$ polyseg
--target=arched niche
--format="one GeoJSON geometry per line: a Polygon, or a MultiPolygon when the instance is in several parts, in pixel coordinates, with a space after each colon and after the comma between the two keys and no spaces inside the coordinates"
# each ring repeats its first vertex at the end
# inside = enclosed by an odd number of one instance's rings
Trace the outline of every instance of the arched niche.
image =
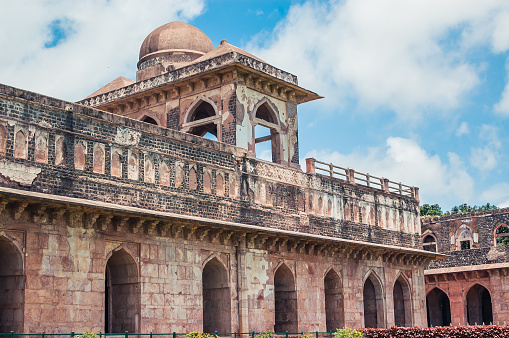
{"type": "Polygon", "coordinates": [[[9,239],[3,236],[0,236],[0,327],[0,333],[6,333],[11,331],[18,332],[23,332],[24,312],[25,290],[24,265],[22,255],[17,246],[9,239]]]}
{"type": "Polygon", "coordinates": [[[423,245],[423,249],[427,251],[433,252],[437,252],[437,241],[435,235],[429,232],[423,235],[423,240],[422,238],[423,245]]]}
{"type": "Polygon", "coordinates": [[[146,115],[144,115],[140,120],[140,121],[151,124],[155,125],[159,125],[159,124],[153,117],[146,115]]]}
{"type": "Polygon", "coordinates": [[[334,332],[339,328],[343,328],[345,324],[343,291],[342,282],[338,274],[334,269],[330,269],[325,276],[324,279],[325,306],[326,318],[326,330],[329,332],[334,332]]]}
{"type": "Polygon", "coordinates": [[[138,323],[140,311],[140,287],[137,263],[130,253],[123,248],[113,251],[107,262],[105,272],[105,333],[115,333],[128,331],[135,332],[138,330],[138,323]]]}
{"type": "Polygon", "coordinates": [[[289,267],[285,264],[281,264],[275,272],[274,277],[275,316],[274,332],[298,332],[298,320],[297,297],[294,276],[289,267]]]}
{"type": "Polygon", "coordinates": [[[393,288],[394,317],[394,325],[401,327],[412,327],[412,310],[411,293],[410,286],[408,281],[401,273],[395,281],[393,288]]]}
{"type": "Polygon", "coordinates": [[[493,323],[493,314],[491,297],[490,293],[487,288],[481,285],[476,283],[470,288],[466,294],[467,321],[469,325],[488,325],[493,323]]]}
{"type": "Polygon", "coordinates": [[[186,113],[184,118],[184,122],[182,125],[182,131],[188,133],[214,140],[221,141],[221,134],[220,129],[221,117],[218,113],[218,109],[213,101],[204,97],[197,99],[191,104],[186,113]]]}
{"type": "Polygon", "coordinates": [[[384,311],[383,298],[382,285],[377,275],[372,271],[371,271],[368,276],[365,280],[363,288],[363,296],[364,318],[364,327],[371,328],[384,327],[384,311]]]}
{"type": "Polygon", "coordinates": [[[258,158],[274,162],[275,163],[282,163],[282,145],[280,136],[281,132],[277,110],[273,104],[266,98],[265,98],[256,104],[253,110],[252,122],[253,124],[253,133],[252,148],[250,149],[256,156],[258,158]]]}
{"type": "Polygon", "coordinates": [[[434,288],[427,294],[426,299],[427,314],[428,322],[428,326],[449,326],[451,323],[451,318],[450,303],[449,298],[446,293],[442,290],[438,288],[434,288]]]}
{"type": "Polygon", "coordinates": [[[202,272],[203,302],[203,332],[214,333],[215,331],[225,333],[231,331],[231,295],[227,269],[224,265],[217,257],[212,257],[205,265],[202,272]]]}

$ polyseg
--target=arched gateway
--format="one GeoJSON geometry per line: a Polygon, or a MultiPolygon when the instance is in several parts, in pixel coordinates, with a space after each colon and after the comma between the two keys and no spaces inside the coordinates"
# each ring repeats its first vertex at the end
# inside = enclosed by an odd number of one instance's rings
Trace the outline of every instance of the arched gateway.
{"type": "Polygon", "coordinates": [[[18,332],[23,332],[24,308],[24,291],[25,281],[23,273],[23,260],[21,254],[14,244],[4,237],[0,237],[0,333],[6,333],[11,331],[18,332]]]}

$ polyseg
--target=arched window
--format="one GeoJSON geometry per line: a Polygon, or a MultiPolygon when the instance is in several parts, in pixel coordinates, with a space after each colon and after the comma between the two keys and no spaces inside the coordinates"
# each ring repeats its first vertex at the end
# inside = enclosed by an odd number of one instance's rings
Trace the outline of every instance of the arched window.
{"type": "Polygon", "coordinates": [[[184,122],[182,126],[182,131],[184,132],[214,140],[220,140],[220,136],[218,131],[218,127],[221,120],[214,106],[209,102],[204,99],[200,99],[190,106],[184,122]]]}
{"type": "Polygon", "coordinates": [[[332,269],[327,273],[324,279],[325,304],[326,318],[326,331],[331,332],[336,331],[336,329],[344,327],[344,305],[341,280],[338,274],[332,269]]]}
{"type": "Polygon", "coordinates": [[[298,328],[297,305],[297,296],[296,294],[294,277],[290,269],[284,264],[277,269],[274,276],[275,318],[274,332],[297,332],[298,328]]]}
{"type": "Polygon", "coordinates": [[[1,259],[0,264],[0,332],[23,332],[24,300],[25,293],[24,288],[23,263],[22,256],[17,247],[11,241],[4,237],[0,237],[0,255],[1,259]]]}
{"type": "Polygon", "coordinates": [[[489,292],[486,288],[479,284],[475,284],[468,292],[466,296],[467,310],[467,321],[469,325],[490,325],[493,321],[493,317],[491,297],[489,292]]]}
{"type": "Polygon", "coordinates": [[[451,317],[450,304],[449,297],[445,293],[445,292],[438,288],[435,288],[429,292],[426,297],[427,316],[428,320],[428,326],[449,326],[451,323],[451,317]]]}
{"type": "Polygon", "coordinates": [[[157,121],[151,117],[147,116],[145,116],[145,117],[141,119],[141,121],[151,124],[158,125],[157,121]]]}
{"type": "Polygon", "coordinates": [[[433,252],[437,252],[436,238],[432,235],[430,233],[423,238],[423,249],[427,251],[433,252]]]}
{"type": "Polygon", "coordinates": [[[254,139],[254,150],[256,157],[262,159],[274,162],[275,163],[281,163],[281,152],[280,129],[278,119],[276,113],[267,100],[265,102],[258,106],[255,111],[253,119],[254,131],[253,139],[254,139]]]}
{"type": "Polygon", "coordinates": [[[203,270],[202,276],[203,298],[203,332],[211,333],[216,332],[231,332],[231,297],[227,271],[223,264],[216,258],[214,258],[207,262],[203,270]]]}
{"type": "Polygon", "coordinates": [[[112,333],[123,332],[127,331],[132,332],[137,332],[136,324],[139,320],[140,306],[140,287],[138,279],[138,270],[136,262],[130,254],[124,249],[120,249],[111,255],[107,262],[105,274],[105,333],[112,333]]]}
{"type": "Polygon", "coordinates": [[[471,236],[470,231],[466,230],[463,230],[460,234],[459,239],[460,245],[460,249],[463,250],[467,250],[471,248],[471,243],[472,239],[471,236]]]}
{"type": "Polygon", "coordinates": [[[500,224],[495,230],[495,244],[496,246],[500,246],[509,244],[509,227],[505,224],[500,224]]]}

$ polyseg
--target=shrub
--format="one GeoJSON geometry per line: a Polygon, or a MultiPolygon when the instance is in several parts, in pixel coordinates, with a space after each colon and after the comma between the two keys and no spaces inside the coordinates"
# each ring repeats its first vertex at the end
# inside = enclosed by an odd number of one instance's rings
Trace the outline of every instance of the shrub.
{"type": "Polygon", "coordinates": [[[334,333],[334,337],[337,338],[363,338],[364,336],[362,332],[354,330],[355,329],[346,328],[346,327],[342,329],[336,329],[338,330],[334,333]]]}
{"type": "Polygon", "coordinates": [[[212,335],[208,333],[201,333],[197,331],[194,331],[186,334],[186,338],[214,338],[214,335],[212,335]]]}
{"type": "Polygon", "coordinates": [[[361,332],[363,333],[365,338],[446,338],[496,338],[509,337],[509,326],[489,325],[482,326],[477,326],[440,327],[424,328],[412,327],[414,328],[402,327],[394,327],[387,329],[362,329],[361,332]]]}
{"type": "Polygon", "coordinates": [[[74,337],[76,338],[99,338],[99,335],[92,332],[89,332],[87,331],[82,334],[77,336],[74,337]]]}
{"type": "Polygon", "coordinates": [[[266,332],[261,332],[255,335],[254,337],[257,338],[277,338],[277,336],[273,333],[275,332],[268,331],[266,332]]]}
{"type": "Polygon", "coordinates": [[[313,335],[310,333],[304,333],[299,337],[302,338],[313,338],[313,335]]]}

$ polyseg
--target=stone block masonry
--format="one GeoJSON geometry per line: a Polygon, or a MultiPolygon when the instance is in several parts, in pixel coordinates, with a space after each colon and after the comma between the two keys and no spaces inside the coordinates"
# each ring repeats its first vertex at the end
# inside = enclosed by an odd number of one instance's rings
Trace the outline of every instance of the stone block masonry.
{"type": "Polygon", "coordinates": [[[0,92],[0,306],[3,310],[0,320],[0,331],[63,333],[85,331],[122,332],[265,331],[283,328],[292,331],[324,331],[345,325],[357,328],[364,326],[425,325],[424,268],[436,255],[420,249],[418,201],[389,192],[249,158],[245,149],[2,85],[0,92]]]}

